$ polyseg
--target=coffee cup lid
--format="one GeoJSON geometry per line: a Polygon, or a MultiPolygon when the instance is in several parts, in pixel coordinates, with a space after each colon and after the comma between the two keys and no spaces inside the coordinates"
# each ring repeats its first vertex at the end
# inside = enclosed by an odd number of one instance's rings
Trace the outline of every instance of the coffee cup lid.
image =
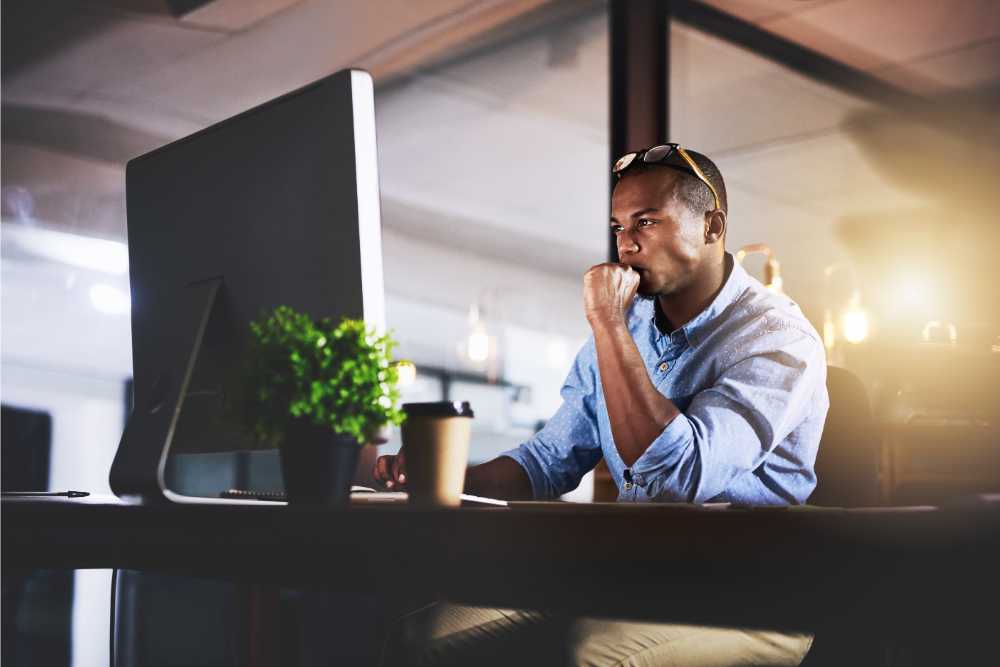
{"type": "Polygon", "coordinates": [[[468,401],[440,401],[436,402],[427,402],[405,403],[402,406],[403,411],[410,417],[464,417],[473,418],[474,414],[468,401]]]}

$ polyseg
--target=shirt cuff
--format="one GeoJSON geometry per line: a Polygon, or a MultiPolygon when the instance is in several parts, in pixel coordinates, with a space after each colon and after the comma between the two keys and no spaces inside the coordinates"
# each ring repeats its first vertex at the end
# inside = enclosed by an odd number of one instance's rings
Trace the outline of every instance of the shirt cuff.
{"type": "Polygon", "coordinates": [[[533,498],[537,499],[543,497],[541,490],[546,488],[546,479],[543,471],[541,467],[534,457],[529,453],[524,451],[524,447],[519,447],[502,453],[498,456],[504,456],[512,459],[520,465],[525,471],[529,479],[531,485],[533,498]]]}
{"type": "MultiPolygon", "coordinates": [[[[666,491],[665,485],[654,482],[665,480],[673,474],[694,440],[694,431],[690,421],[682,412],[672,420],[634,463],[630,469],[633,479],[638,486],[643,487],[652,498],[663,494],[655,491],[666,491]]],[[[684,497],[670,498],[676,501],[689,502],[695,495],[693,488],[689,494],[677,494],[684,497]]]]}

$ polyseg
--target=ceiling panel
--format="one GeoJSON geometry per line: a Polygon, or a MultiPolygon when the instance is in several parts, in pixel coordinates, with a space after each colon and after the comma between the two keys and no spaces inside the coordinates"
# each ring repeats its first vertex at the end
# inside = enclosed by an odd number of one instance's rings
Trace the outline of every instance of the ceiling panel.
{"type": "Polygon", "coordinates": [[[773,62],[688,26],[675,24],[671,28],[671,55],[670,124],[672,140],[681,142],[714,155],[825,131],[840,126],[856,111],[869,108],[871,104],[798,74],[773,62]]]}
{"type": "Polygon", "coordinates": [[[516,46],[491,50],[431,71],[429,76],[446,80],[455,88],[492,106],[512,112],[528,112],[552,117],[563,123],[573,123],[590,130],[591,134],[603,140],[608,130],[608,116],[606,100],[608,87],[607,20],[603,11],[591,13],[559,25],[558,29],[547,30],[535,37],[518,40],[516,46]],[[497,67],[497,57],[503,57],[503,67],[497,67]]]}
{"type": "Polygon", "coordinates": [[[78,7],[66,8],[60,19],[78,25],[75,32],[87,34],[87,38],[63,44],[36,60],[26,64],[10,75],[4,76],[3,91],[6,98],[16,100],[22,92],[42,88],[57,91],[67,98],[76,98],[112,82],[124,82],[146,77],[180,60],[191,58],[209,46],[221,44],[227,36],[219,32],[187,28],[170,20],[130,17],[101,13],[78,7]]]}
{"type": "Polygon", "coordinates": [[[295,6],[248,31],[236,33],[210,50],[161,68],[147,72],[145,76],[105,80],[94,93],[123,100],[161,103],[182,113],[194,114],[213,120],[223,119],[359,61],[369,52],[428,22],[468,4],[470,0],[428,0],[419,4],[401,0],[382,0],[377,3],[352,0],[343,2],[314,2],[295,6]]]}
{"type": "Polygon", "coordinates": [[[972,44],[963,48],[941,54],[923,57],[916,61],[900,65],[892,65],[873,71],[877,76],[899,86],[921,94],[934,94],[957,90],[969,90],[994,85],[1000,80],[1000,38],[972,44]]]}
{"type": "Polygon", "coordinates": [[[767,29],[822,52],[846,64],[867,70],[894,64],[910,62],[934,54],[944,53],[1000,35],[1000,4],[994,0],[908,0],[904,3],[894,0],[846,0],[826,4],[762,23],[767,29]]]}

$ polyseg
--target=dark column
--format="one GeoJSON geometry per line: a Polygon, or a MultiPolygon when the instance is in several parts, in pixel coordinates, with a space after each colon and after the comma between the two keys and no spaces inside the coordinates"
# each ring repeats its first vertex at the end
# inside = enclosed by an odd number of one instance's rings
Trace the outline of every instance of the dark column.
{"type": "MultiPolygon", "coordinates": [[[[609,171],[613,161],[626,152],[662,143],[668,141],[668,91],[669,21],[668,0],[613,0],[609,3],[610,143],[609,171]]],[[[609,261],[618,261],[614,239],[611,235],[609,242],[609,261]]],[[[613,189],[615,177],[611,175],[611,186],[613,189]]]]}
{"type": "MultiPolygon", "coordinates": [[[[626,152],[668,142],[669,0],[609,0],[609,94],[610,152],[608,164],[610,188],[614,187],[616,177],[610,174],[610,167],[616,159],[626,152]]],[[[594,501],[614,501],[617,497],[617,489],[605,463],[602,459],[595,469],[594,501]]],[[[618,256],[614,235],[608,232],[608,261],[617,262],[618,256]]]]}

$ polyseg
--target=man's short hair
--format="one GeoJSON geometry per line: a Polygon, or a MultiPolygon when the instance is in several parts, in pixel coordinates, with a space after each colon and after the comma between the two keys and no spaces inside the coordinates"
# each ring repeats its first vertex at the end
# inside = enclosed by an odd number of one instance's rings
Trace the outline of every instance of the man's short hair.
{"type": "MultiPolygon", "coordinates": [[[[698,178],[689,172],[662,165],[641,163],[637,161],[621,175],[625,178],[628,174],[643,172],[655,169],[667,169],[680,175],[676,185],[678,197],[689,206],[692,211],[699,214],[715,209],[714,198],[710,189],[698,178]]],[[[718,195],[721,209],[728,214],[728,204],[725,184],[721,172],[713,161],[705,155],[692,150],[685,149],[689,156],[693,159],[716,190],[718,195]]]]}

